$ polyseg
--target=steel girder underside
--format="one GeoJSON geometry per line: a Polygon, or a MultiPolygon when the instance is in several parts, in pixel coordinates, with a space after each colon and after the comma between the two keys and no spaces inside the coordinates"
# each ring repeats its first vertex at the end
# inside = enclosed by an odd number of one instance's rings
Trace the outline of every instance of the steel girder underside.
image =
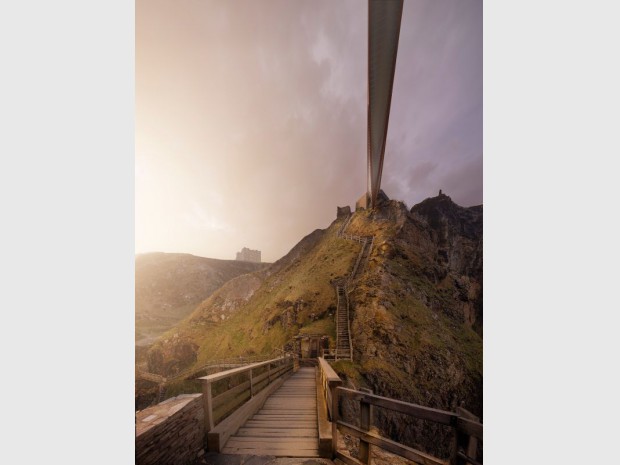
{"type": "Polygon", "coordinates": [[[367,198],[371,207],[375,207],[380,186],[387,134],[394,77],[403,5],[403,0],[369,0],[368,61],[367,160],[368,165],[367,174],[367,198]]]}

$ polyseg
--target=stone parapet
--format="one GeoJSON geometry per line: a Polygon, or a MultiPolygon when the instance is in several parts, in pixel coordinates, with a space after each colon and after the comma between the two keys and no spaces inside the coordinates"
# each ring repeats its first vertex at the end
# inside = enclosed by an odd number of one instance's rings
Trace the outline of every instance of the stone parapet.
{"type": "Polygon", "coordinates": [[[184,465],[194,460],[204,452],[204,412],[202,398],[202,394],[183,394],[136,413],[135,465],[167,464],[172,465],[184,465]]]}

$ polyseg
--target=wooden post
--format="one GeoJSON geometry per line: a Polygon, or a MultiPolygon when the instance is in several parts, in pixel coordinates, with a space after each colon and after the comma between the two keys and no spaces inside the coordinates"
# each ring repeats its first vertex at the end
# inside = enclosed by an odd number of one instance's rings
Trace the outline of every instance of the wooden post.
{"type": "Polygon", "coordinates": [[[249,373],[250,389],[251,398],[254,397],[254,393],[253,378],[252,369],[249,369],[249,373]]]}
{"type": "MultiPolygon", "coordinates": [[[[467,442],[466,456],[476,459],[478,439],[473,436],[469,436],[467,442]]],[[[479,422],[479,418],[467,410],[461,407],[457,407],[456,410],[457,415],[458,415],[469,420],[479,422]]],[[[465,442],[465,438],[463,441],[465,442]]]]}
{"type": "Polygon", "coordinates": [[[451,448],[451,453],[449,461],[449,465],[459,465],[460,461],[458,456],[459,442],[459,432],[455,426],[452,427],[453,436],[451,448]]]}
{"type": "Polygon", "coordinates": [[[271,363],[269,363],[268,366],[267,370],[268,370],[268,382],[267,386],[268,385],[271,383],[271,363]]]}
{"type": "MultiPolygon", "coordinates": [[[[450,458],[449,465],[465,465],[469,463],[457,455],[460,449],[470,457],[475,459],[477,444],[477,439],[468,435],[454,426],[453,431],[454,437],[452,443],[452,450],[450,458]]],[[[457,416],[469,420],[478,421],[478,418],[468,411],[458,406],[456,409],[457,416]]]]}
{"type": "Polygon", "coordinates": [[[338,392],[337,390],[338,384],[334,383],[329,385],[331,393],[332,405],[331,411],[332,415],[331,422],[332,420],[332,459],[336,458],[337,444],[338,435],[337,426],[337,422],[339,417],[338,412],[338,392]]]}
{"type": "Polygon", "coordinates": [[[206,380],[203,383],[203,406],[204,410],[205,432],[205,443],[206,441],[206,435],[210,430],[214,428],[213,408],[212,397],[212,386],[210,381],[206,380]]]}
{"type": "MultiPolygon", "coordinates": [[[[372,418],[372,408],[371,404],[362,400],[360,403],[360,428],[364,431],[369,431],[370,429],[372,418]]],[[[360,437],[359,448],[359,454],[358,459],[363,463],[369,465],[371,456],[371,445],[360,437]]],[[[365,388],[360,388],[360,391],[372,394],[372,390],[365,388]]]]}

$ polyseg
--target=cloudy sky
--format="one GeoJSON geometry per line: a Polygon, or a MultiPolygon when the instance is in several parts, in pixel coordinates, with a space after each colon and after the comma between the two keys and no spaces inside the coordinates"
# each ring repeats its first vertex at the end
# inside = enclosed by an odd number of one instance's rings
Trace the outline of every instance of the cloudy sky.
{"type": "MultiPolygon", "coordinates": [[[[317,228],[326,228],[336,216],[336,206],[352,205],[366,191],[367,2],[356,0],[260,0],[136,0],[136,176],[135,189],[136,253],[153,251],[180,252],[230,260],[244,246],[262,251],[263,261],[275,261],[289,251],[305,235],[317,228]]],[[[458,205],[467,206],[482,204],[482,0],[405,0],[381,188],[392,198],[405,201],[409,207],[443,189],[458,205]]]]}

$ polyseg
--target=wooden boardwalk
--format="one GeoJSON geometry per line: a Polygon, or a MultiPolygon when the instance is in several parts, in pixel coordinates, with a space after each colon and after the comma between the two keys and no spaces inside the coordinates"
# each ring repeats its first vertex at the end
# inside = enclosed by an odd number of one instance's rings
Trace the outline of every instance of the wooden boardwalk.
{"type": "Polygon", "coordinates": [[[317,416],[315,367],[302,367],[267,399],[262,409],[246,422],[235,435],[230,437],[222,451],[225,454],[273,455],[279,457],[319,457],[318,442],[318,423],[317,416]]]}

